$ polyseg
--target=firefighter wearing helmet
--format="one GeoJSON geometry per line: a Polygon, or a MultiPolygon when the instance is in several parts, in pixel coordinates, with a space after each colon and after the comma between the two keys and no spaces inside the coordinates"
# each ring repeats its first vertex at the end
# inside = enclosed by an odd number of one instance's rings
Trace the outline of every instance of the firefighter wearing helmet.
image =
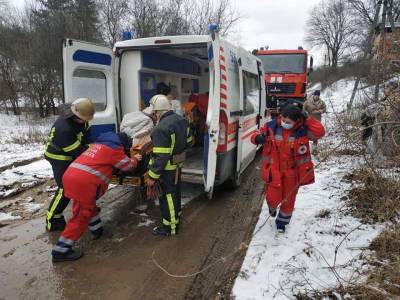
{"type": "Polygon", "coordinates": [[[45,148],[44,157],[48,160],[52,167],[54,178],[57,184],[58,188],[47,212],[46,227],[47,231],[62,231],[66,224],[63,213],[70,200],[64,194],[62,180],[64,173],[70,164],[82,153],[87,149],[90,142],[90,130],[88,122],[93,119],[95,111],[95,107],[91,100],[87,98],[78,98],[70,105],[59,105],[59,117],[51,128],[49,138],[45,148]]]}
{"type": "Polygon", "coordinates": [[[149,169],[147,182],[149,198],[156,198],[151,196],[155,190],[161,189],[161,194],[159,198],[162,218],[162,226],[155,227],[152,232],[156,235],[165,236],[169,236],[177,234],[179,229],[181,210],[181,195],[180,186],[181,182],[180,175],[182,165],[185,159],[185,150],[191,146],[193,140],[189,129],[189,125],[185,119],[172,111],[170,102],[166,96],[162,95],[156,95],[150,99],[150,105],[151,111],[156,120],[157,124],[152,133],[153,153],[149,165],[149,169]]]}

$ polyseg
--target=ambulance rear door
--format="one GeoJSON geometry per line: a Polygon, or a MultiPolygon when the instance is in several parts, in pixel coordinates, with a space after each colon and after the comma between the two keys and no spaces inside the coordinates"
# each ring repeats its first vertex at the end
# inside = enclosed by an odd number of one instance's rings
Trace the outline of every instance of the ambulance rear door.
{"type": "Polygon", "coordinates": [[[259,67],[255,57],[243,49],[239,47],[239,54],[238,63],[239,67],[240,97],[240,113],[238,131],[238,140],[237,153],[236,170],[237,174],[242,173],[255,157],[256,151],[256,146],[251,143],[251,135],[258,129],[260,120],[260,107],[262,87],[260,81],[259,67]]]}
{"type": "Polygon", "coordinates": [[[76,98],[86,97],[90,99],[94,102],[96,110],[94,118],[90,123],[91,125],[93,138],[97,137],[100,133],[110,131],[116,131],[117,127],[117,111],[114,92],[114,58],[112,53],[112,49],[102,46],[90,43],[68,39],[63,40],[63,81],[64,99],[65,103],[72,103],[76,98]]]}
{"type": "Polygon", "coordinates": [[[220,66],[219,62],[220,50],[220,41],[217,33],[212,35],[212,41],[208,43],[209,78],[209,100],[206,123],[207,127],[207,131],[204,138],[204,161],[203,176],[205,191],[208,192],[209,198],[211,198],[215,181],[217,160],[217,151],[219,134],[220,102],[220,66]]]}

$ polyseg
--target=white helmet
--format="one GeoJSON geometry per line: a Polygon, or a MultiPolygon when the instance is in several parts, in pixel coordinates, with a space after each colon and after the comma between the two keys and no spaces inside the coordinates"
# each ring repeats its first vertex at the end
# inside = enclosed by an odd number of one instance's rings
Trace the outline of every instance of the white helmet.
{"type": "Polygon", "coordinates": [[[87,121],[88,121],[92,120],[95,112],[95,107],[93,103],[90,99],[86,98],[77,98],[71,105],[71,109],[72,113],[81,119],[87,121]]]}
{"type": "Polygon", "coordinates": [[[153,111],[157,112],[158,111],[169,111],[172,109],[171,104],[167,97],[164,95],[159,94],[154,96],[150,99],[150,105],[153,111]]]}

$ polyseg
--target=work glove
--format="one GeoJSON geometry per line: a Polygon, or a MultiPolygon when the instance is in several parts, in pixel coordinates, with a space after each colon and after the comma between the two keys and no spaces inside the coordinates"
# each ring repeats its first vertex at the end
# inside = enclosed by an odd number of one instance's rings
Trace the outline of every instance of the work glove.
{"type": "Polygon", "coordinates": [[[258,144],[264,144],[267,137],[267,134],[264,132],[256,136],[255,141],[258,144]]]}
{"type": "Polygon", "coordinates": [[[153,180],[149,178],[147,181],[147,189],[146,193],[147,199],[153,201],[159,198],[162,194],[162,189],[160,184],[158,180],[156,181],[153,180]]]}

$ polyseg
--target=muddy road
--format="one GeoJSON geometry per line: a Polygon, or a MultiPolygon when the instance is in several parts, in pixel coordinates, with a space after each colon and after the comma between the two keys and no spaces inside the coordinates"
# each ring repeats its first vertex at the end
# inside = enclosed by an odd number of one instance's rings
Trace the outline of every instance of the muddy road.
{"type": "Polygon", "coordinates": [[[151,230],[159,218],[158,206],[147,210],[145,215],[138,213],[136,209],[138,204],[135,198],[137,192],[125,187],[117,187],[109,191],[105,197],[100,200],[101,213],[105,226],[106,234],[99,241],[92,240],[89,233],[83,237],[78,245],[85,251],[85,256],[79,261],[52,265],[50,254],[51,246],[56,240],[59,234],[49,234],[44,231],[44,215],[30,220],[24,220],[0,228],[0,299],[203,299],[225,299],[229,297],[233,282],[239,271],[245,252],[241,250],[224,262],[218,263],[200,274],[182,278],[170,277],[154,264],[152,257],[170,273],[179,275],[195,273],[220,258],[230,254],[251,236],[260,211],[262,200],[262,183],[259,176],[260,157],[244,173],[241,187],[233,192],[224,187],[218,189],[213,200],[208,200],[205,196],[198,193],[198,187],[185,186],[184,197],[189,201],[183,208],[182,228],[180,234],[171,238],[162,238],[153,236],[151,230]]]}

